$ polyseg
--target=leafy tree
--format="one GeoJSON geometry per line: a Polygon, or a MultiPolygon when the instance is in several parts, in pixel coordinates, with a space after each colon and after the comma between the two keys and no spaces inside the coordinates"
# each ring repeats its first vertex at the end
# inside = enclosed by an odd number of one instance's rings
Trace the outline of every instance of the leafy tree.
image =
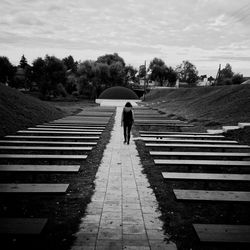
{"type": "Polygon", "coordinates": [[[67,93],[72,94],[73,94],[74,91],[76,95],[77,93],[77,79],[75,74],[70,74],[68,75],[67,76],[66,82],[65,84],[65,88],[67,92],[67,93]]]}
{"type": "Polygon", "coordinates": [[[198,72],[195,66],[191,62],[187,61],[183,61],[178,67],[177,65],[176,71],[178,72],[179,78],[181,81],[186,82],[190,84],[194,84],[198,79],[198,72]]]}
{"type": "Polygon", "coordinates": [[[139,68],[138,77],[140,78],[144,78],[146,75],[146,66],[144,65],[140,65],[139,68]]]}
{"type": "Polygon", "coordinates": [[[101,87],[109,86],[111,85],[110,82],[111,77],[110,74],[110,66],[104,63],[96,63],[95,66],[95,74],[94,81],[97,88],[98,89],[99,89],[101,85],[101,87]]]}
{"type": "Polygon", "coordinates": [[[46,65],[44,60],[40,57],[38,57],[38,58],[34,60],[32,64],[33,66],[33,74],[32,76],[34,81],[39,82],[42,80],[40,79],[44,79],[46,74],[46,65]]]}
{"type": "Polygon", "coordinates": [[[79,76],[83,76],[90,81],[92,81],[90,80],[94,77],[95,71],[95,62],[90,60],[87,60],[81,63],[80,64],[78,68],[77,73],[79,76]]]}
{"type": "Polygon", "coordinates": [[[149,69],[150,69],[152,73],[151,74],[150,79],[154,81],[158,81],[160,84],[161,86],[167,79],[168,69],[163,60],[158,58],[154,58],[150,63],[149,65],[149,69]]]}
{"type": "Polygon", "coordinates": [[[242,74],[238,73],[234,74],[234,73],[230,64],[228,62],[225,67],[221,70],[219,76],[217,80],[217,84],[220,85],[225,85],[238,84],[242,83],[244,79],[242,74]]]}
{"type": "Polygon", "coordinates": [[[81,63],[80,64],[77,71],[78,81],[78,88],[79,94],[83,95],[89,98],[91,98],[92,92],[92,81],[95,75],[96,71],[95,66],[95,62],[90,60],[87,60],[81,63]]]}
{"type": "Polygon", "coordinates": [[[15,73],[15,67],[12,65],[7,57],[1,56],[0,59],[0,82],[5,83],[10,83],[10,85],[14,84],[12,83],[15,73]]]}
{"type": "Polygon", "coordinates": [[[164,83],[164,82],[168,81],[170,86],[174,86],[177,78],[177,74],[172,67],[167,67],[165,63],[162,59],[158,58],[154,58],[150,63],[149,68],[151,72],[150,79],[154,81],[158,81],[162,86],[164,83]]]}
{"type": "Polygon", "coordinates": [[[154,66],[159,66],[160,67],[165,66],[165,63],[162,59],[158,58],[154,58],[150,63],[149,68],[153,70],[154,66]]]}
{"type": "Polygon", "coordinates": [[[15,80],[15,83],[16,87],[21,87],[27,89],[31,89],[32,75],[32,67],[28,64],[27,60],[23,54],[21,58],[21,59],[17,68],[17,73],[14,80],[15,80]]]}
{"type": "Polygon", "coordinates": [[[24,70],[28,64],[27,60],[24,55],[22,55],[19,65],[19,67],[23,68],[24,70]]]}
{"type": "Polygon", "coordinates": [[[226,68],[223,68],[220,72],[220,80],[222,81],[227,78],[229,79],[233,77],[234,73],[233,73],[231,65],[228,63],[227,63],[225,67],[226,68]]]}
{"type": "Polygon", "coordinates": [[[168,68],[167,78],[169,82],[170,86],[175,86],[177,78],[177,74],[173,68],[171,67],[168,68]]]}
{"type": "Polygon", "coordinates": [[[242,84],[240,83],[244,82],[244,78],[242,74],[236,73],[238,74],[234,74],[232,78],[232,83],[235,84],[242,84]]]}
{"type": "Polygon", "coordinates": [[[33,61],[32,66],[33,66],[32,69],[33,69],[32,80],[37,83],[39,89],[41,94],[43,97],[45,96],[48,89],[49,89],[49,85],[47,81],[46,66],[45,60],[44,60],[40,57],[39,57],[33,61]]]}
{"type": "Polygon", "coordinates": [[[209,75],[208,80],[210,83],[211,85],[211,82],[215,80],[215,78],[211,76],[210,77],[209,75]]]}
{"type": "Polygon", "coordinates": [[[65,92],[61,90],[63,89],[61,88],[65,87],[66,81],[66,68],[63,62],[59,59],[53,56],[50,56],[46,55],[45,58],[46,59],[38,58],[33,62],[33,72],[32,76],[34,81],[38,84],[41,95],[41,98],[47,98],[51,95],[57,96],[55,95],[60,94],[66,95],[65,94],[65,92]]]}
{"type": "Polygon", "coordinates": [[[75,62],[74,59],[71,55],[69,56],[62,59],[62,60],[68,71],[69,70],[70,70],[74,73],[76,73],[77,69],[78,62],[77,64],[76,60],[75,62]]]}
{"type": "Polygon", "coordinates": [[[105,63],[109,65],[114,64],[112,63],[117,63],[117,62],[121,63],[122,66],[125,67],[125,63],[123,58],[121,57],[116,53],[112,54],[107,54],[103,56],[98,57],[96,62],[99,63],[105,63]]]}
{"type": "Polygon", "coordinates": [[[46,71],[47,79],[50,84],[50,88],[53,90],[56,89],[56,85],[60,83],[65,84],[66,77],[65,76],[66,72],[66,68],[62,61],[54,56],[50,56],[46,55],[45,59],[46,71]]]}
{"type": "Polygon", "coordinates": [[[113,86],[117,86],[115,85],[121,86],[125,85],[125,79],[126,75],[125,73],[125,69],[122,63],[120,62],[115,62],[117,63],[112,63],[110,66],[110,81],[112,85],[113,86]]]}
{"type": "Polygon", "coordinates": [[[138,71],[131,65],[127,65],[126,67],[125,65],[125,72],[127,80],[128,82],[128,80],[132,80],[135,81],[136,76],[135,76],[138,71]]]}

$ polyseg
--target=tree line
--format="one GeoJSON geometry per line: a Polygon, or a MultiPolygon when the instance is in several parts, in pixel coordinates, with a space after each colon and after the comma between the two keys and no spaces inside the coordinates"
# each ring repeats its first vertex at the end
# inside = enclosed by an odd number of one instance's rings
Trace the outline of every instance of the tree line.
{"type": "MultiPolygon", "coordinates": [[[[52,56],[47,55],[43,58],[39,57],[34,60],[31,65],[27,61],[24,55],[22,56],[18,66],[12,65],[7,57],[0,56],[0,82],[7,84],[12,87],[19,88],[23,88],[30,91],[39,91],[41,99],[48,99],[52,97],[60,96],[75,95],[84,98],[95,99],[105,89],[116,85],[130,87],[140,87],[139,82],[143,78],[146,82],[153,81],[162,86],[175,86],[177,79],[188,84],[188,86],[194,86],[200,78],[196,66],[188,61],[184,61],[174,69],[166,65],[164,61],[159,58],[155,58],[150,61],[148,69],[143,65],[138,70],[130,65],[126,65],[124,59],[116,53],[112,54],[107,54],[99,57],[95,60],[76,61],[71,55],[62,59],[52,56]]],[[[216,84],[239,84],[244,80],[242,75],[233,73],[231,66],[228,63],[225,68],[221,70],[216,84]]]]}
{"type": "Polygon", "coordinates": [[[19,88],[24,88],[31,91],[34,90],[38,90],[42,99],[47,99],[52,96],[54,97],[60,95],[78,95],[87,98],[94,98],[100,94],[106,88],[117,85],[124,86],[129,85],[129,81],[135,80],[135,75],[137,71],[133,66],[125,64],[124,60],[116,53],[98,57],[96,61],[86,60],[82,62],[75,61],[71,55],[62,59],[62,60],[54,56],[47,55],[43,58],[39,57],[33,61],[31,65],[30,65],[23,54],[18,66],[13,66],[7,57],[0,57],[0,82],[7,84],[12,87],[19,88]]]}

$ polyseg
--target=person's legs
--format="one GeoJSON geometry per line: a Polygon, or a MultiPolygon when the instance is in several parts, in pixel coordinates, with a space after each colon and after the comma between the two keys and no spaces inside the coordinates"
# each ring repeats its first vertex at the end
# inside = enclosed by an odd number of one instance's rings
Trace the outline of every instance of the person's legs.
{"type": "Polygon", "coordinates": [[[130,135],[132,124],[130,124],[127,126],[128,130],[127,135],[128,133],[127,137],[128,139],[127,140],[127,144],[129,144],[130,140],[130,135]]]}
{"type": "Polygon", "coordinates": [[[128,142],[127,141],[127,125],[125,124],[123,125],[124,133],[124,143],[128,142]]]}

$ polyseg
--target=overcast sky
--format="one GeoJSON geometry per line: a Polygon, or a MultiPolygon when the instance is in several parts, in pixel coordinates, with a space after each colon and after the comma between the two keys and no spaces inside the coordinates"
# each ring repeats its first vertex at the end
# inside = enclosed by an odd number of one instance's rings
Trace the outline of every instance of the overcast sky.
{"type": "Polygon", "coordinates": [[[101,55],[116,52],[123,57],[126,63],[137,67],[145,61],[149,63],[154,57],[162,58],[168,66],[175,67],[184,60],[188,60],[195,64],[200,74],[206,74],[215,76],[220,62],[223,68],[226,63],[230,63],[234,72],[238,72],[250,77],[250,0],[244,0],[0,0],[1,15],[0,20],[0,55],[8,57],[13,64],[18,64],[23,53],[31,64],[36,57],[43,57],[47,54],[61,58],[71,55],[77,60],[95,59],[101,55]]]}

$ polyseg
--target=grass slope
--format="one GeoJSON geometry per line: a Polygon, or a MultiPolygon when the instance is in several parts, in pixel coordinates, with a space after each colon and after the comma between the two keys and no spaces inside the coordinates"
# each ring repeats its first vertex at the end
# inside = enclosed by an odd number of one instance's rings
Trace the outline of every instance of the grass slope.
{"type": "Polygon", "coordinates": [[[0,137],[5,135],[14,133],[18,130],[37,124],[45,122],[59,118],[64,116],[65,112],[60,109],[39,100],[30,96],[24,94],[16,90],[6,86],[0,83],[0,137]]]}
{"type": "Polygon", "coordinates": [[[191,88],[169,89],[159,89],[151,90],[149,94],[146,97],[146,101],[157,102],[155,101],[165,100],[166,102],[162,104],[157,104],[157,107],[168,115],[173,115],[180,116],[192,122],[196,122],[202,123],[206,127],[219,127],[222,125],[237,125],[238,122],[250,122],[250,85],[230,85],[232,86],[208,87],[191,88]]]}
{"type": "MultiPolygon", "coordinates": [[[[201,243],[192,225],[193,223],[212,224],[233,224],[246,225],[250,224],[250,204],[246,202],[237,202],[183,201],[177,200],[172,189],[235,191],[250,191],[250,183],[246,182],[217,181],[197,180],[165,180],[162,175],[162,172],[186,172],[209,173],[246,174],[250,174],[250,168],[208,166],[191,166],[187,167],[180,165],[177,166],[169,164],[164,166],[156,166],[149,151],[154,149],[147,148],[143,141],[137,140],[136,144],[143,168],[143,172],[147,175],[150,185],[153,190],[158,202],[164,224],[164,229],[168,238],[176,243],[178,250],[185,250],[189,249],[198,250],[219,250],[223,249],[238,250],[249,249],[249,244],[227,243],[220,244],[214,243],[201,243]]],[[[239,122],[250,122],[250,85],[240,86],[233,86],[213,87],[185,89],[169,89],[153,90],[146,96],[146,100],[151,106],[164,112],[171,118],[182,118],[187,120],[194,124],[195,128],[182,128],[181,131],[196,131],[200,128],[202,132],[209,127],[217,127],[221,128],[222,125],[235,125],[239,122]],[[164,100],[167,102],[160,104],[156,102],[164,100]]],[[[231,131],[225,134],[227,138],[235,139],[242,143],[250,145],[250,128],[237,130],[231,131]]],[[[152,127],[147,130],[162,131],[171,131],[168,127],[152,127]]],[[[138,130],[146,129],[144,125],[144,128],[137,126],[133,131],[134,136],[139,136],[138,130]]],[[[216,148],[211,150],[201,150],[207,152],[211,151],[216,152],[216,148]]],[[[192,149],[184,149],[190,152],[198,150],[192,149]]],[[[180,148],[173,151],[183,151],[180,148]]],[[[198,159],[205,159],[203,156],[198,159]]],[[[184,158],[189,159],[186,155],[184,158]]]]}

